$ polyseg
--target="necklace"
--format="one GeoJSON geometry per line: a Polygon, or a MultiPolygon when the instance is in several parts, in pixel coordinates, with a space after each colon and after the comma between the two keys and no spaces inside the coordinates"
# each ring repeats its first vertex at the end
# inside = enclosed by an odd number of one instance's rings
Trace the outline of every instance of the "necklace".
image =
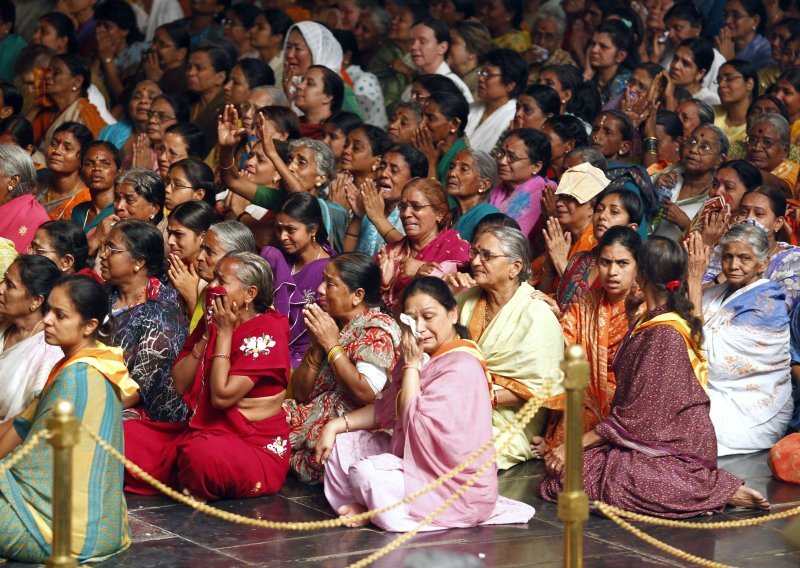
{"type": "MultiPolygon", "coordinates": [[[[30,339],[34,335],[40,324],[42,324],[44,320],[39,320],[34,326],[25,339],[30,339]]],[[[11,333],[7,333],[4,339],[3,344],[4,350],[8,342],[11,337],[11,333]]],[[[19,332],[19,328],[14,323],[14,331],[17,335],[19,332]]]]}
{"type": "MultiPolygon", "coordinates": [[[[147,287],[146,285],[145,288],[140,291],[137,295],[134,302],[127,305],[120,306],[115,308],[116,310],[120,311],[132,308],[142,303],[146,295],[147,287]]],[[[121,295],[120,298],[121,301],[121,295]]]]}
{"type": "MultiPolygon", "coordinates": [[[[65,205],[61,206],[61,211],[55,220],[60,220],[63,216],[69,209],[69,207],[76,198],[78,193],[77,192],[78,187],[81,182],[80,177],[67,195],[59,199],[64,200],[70,197],[69,201],[65,205]]],[[[43,205],[49,205],[58,200],[50,200],[50,188],[49,186],[45,193],[43,201],[43,205]]]]}
{"type": "MultiPolygon", "coordinates": [[[[291,271],[291,275],[294,275],[301,270],[308,264],[310,264],[310,262],[305,264],[299,269],[298,270],[296,263],[293,263],[292,266],[291,271]]],[[[319,260],[321,256],[324,249],[320,246],[320,249],[318,254],[316,258],[312,262],[319,260]]]]}

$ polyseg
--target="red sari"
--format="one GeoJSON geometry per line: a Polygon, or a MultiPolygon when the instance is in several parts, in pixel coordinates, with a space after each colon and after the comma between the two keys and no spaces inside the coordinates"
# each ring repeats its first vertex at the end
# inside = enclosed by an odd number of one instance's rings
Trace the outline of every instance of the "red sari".
{"type": "MultiPolygon", "coordinates": [[[[212,356],[215,352],[216,332],[212,326],[204,354],[191,390],[185,397],[195,412],[187,424],[166,424],[141,420],[129,420],[124,423],[126,456],[159,480],[172,486],[186,488],[196,497],[207,500],[253,497],[277,492],[283,484],[289,468],[289,426],[283,409],[273,416],[256,422],[249,421],[235,405],[225,409],[216,408],[212,403],[209,385],[212,356]]],[[[255,384],[246,399],[275,395],[287,388],[290,371],[288,318],[272,311],[257,316],[238,326],[233,332],[229,375],[246,376],[255,384]]],[[[125,491],[143,494],[156,494],[151,487],[126,471],[125,476],[125,491]]],[[[189,355],[205,333],[206,325],[203,319],[187,341],[176,362],[189,355]]]]}

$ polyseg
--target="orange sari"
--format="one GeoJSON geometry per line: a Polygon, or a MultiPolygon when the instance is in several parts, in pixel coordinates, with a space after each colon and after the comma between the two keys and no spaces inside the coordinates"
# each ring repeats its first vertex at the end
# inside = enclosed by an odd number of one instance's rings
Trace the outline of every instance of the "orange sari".
{"type": "MultiPolygon", "coordinates": [[[[580,252],[591,251],[597,245],[597,241],[594,236],[593,225],[591,222],[581,235],[577,241],[573,243],[568,254],[568,262],[576,254],[580,252]]],[[[534,286],[538,285],[542,280],[545,273],[554,271],[554,269],[546,251],[531,262],[532,279],[528,282],[534,286]]],[[[560,283],[560,277],[554,274],[551,286],[553,290],[557,290],[560,283]]]]}
{"type": "MultiPolygon", "coordinates": [[[[567,345],[577,344],[583,347],[586,352],[590,367],[589,385],[584,395],[583,426],[584,433],[590,431],[609,415],[611,404],[616,388],[616,381],[612,363],[617,352],[630,327],[626,312],[624,300],[611,305],[603,288],[597,288],[588,291],[576,301],[564,315],[561,322],[567,345]]],[[[553,449],[564,442],[565,433],[564,412],[551,413],[546,435],[547,449],[553,449]]],[[[637,311],[635,321],[647,310],[643,303],[637,311]]]]}

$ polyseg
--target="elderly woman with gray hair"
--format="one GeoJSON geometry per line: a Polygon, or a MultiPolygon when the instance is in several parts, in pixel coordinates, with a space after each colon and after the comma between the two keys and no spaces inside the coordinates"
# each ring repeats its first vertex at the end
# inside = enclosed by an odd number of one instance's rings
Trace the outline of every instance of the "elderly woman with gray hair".
{"type": "Polygon", "coordinates": [[[759,117],[749,126],[746,142],[746,160],[763,171],[769,172],[787,183],[795,195],[800,170],[800,165],[793,161],[789,160],[790,144],[790,125],[786,118],[778,114],[767,114],[759,117]]]}
{"type": "Polygon", "coordinates": [[[455,222],[454,228],[464,240],[472,241],[474,231],[485,216],[500,212],[497,208],[489,203],[487,199],[490,191],[497,184],[497,166],[494,158],[485,152],[471,148],[466,148],[455,155],[447,175],[445,188],[448,195],[456,201],[456,206],[452,211],[452,218],[455,222]]]}
{"type": "Polygon", "coordinates": [[[689,284],[690,299],[695,306],[702,306],[704,346],[708,361],[708,395],[711,402],[710,415],[716,431],[719,456],[750,453],[771,448],[785,433],[793,411],[792,389],[790,370],[790,333],[785,291],[780,285],[764,277],[769,264],[770,240],[764,227],[750,218],[733,226],[722,238],[722,271],[727,281],[702,291],[701,280],[708,257],[708,249],[695,232],[685,243],[690,259],[689,284]]]}
{"type": "MultiPolygon", "coordinates": [[[[20,254],[25,254],[34,237],[37,228],[43,223],[50,220],[48,213],[35,197],[36,189],[36,172],[30,154],[18,146],[4,144],[0,146],[0,239],[13,242],[13,247],[20,254]]],[[[12,252],[10,245],[0,247],[4,251],[12,252]]]]}
{"type": "Polygon", "coordinates": [[[562,42],[567,24],[567,16],[560,4],[555,2],[546,2],[534,16],[531,33],[531,47],[523,55],[530,66],[529,83],[535,83],[539,76],[540,70],[545,67],[555,65],[567,65],[576,66],[576,62],[568,51],[561,48],[562,42]]]}
{"type": "Polygon", "coordinates": [[[493,379],[493,425],[495,435],[512,421],[515,413],[527,399],[540,395],[545,397],[543,407],[523,431],[516,434],[507,448],[497,459],[499,469],[505,469],[534,457],[530,445],[531,438],[544,434],[549,408],[562,409],[563,390],[557,379],[559,364],[563,357],[564,337],[560,324],[547,303],[533,297],[536,291],[527,282],[530,275],[531,252],[527,237],[520,230],[498,225],[488,225],[475,236],[469,252],[472,276],[457,274],[445,277],[449,284],[470,284],[475,286],[458,297],[460,323],[469,329],[471,337],[481,348],[493,379]],[[546,391],[546,384],[551,377],[554,381],[546,391]],[[529,342],[530,337],[538,338],[534,343],[529,342]]]}
{"type": "MultiPolygon", "coordinates": [[[[277,212],[290,193],[309,193],[318,198],[324,223],[329,236],[329,241],[336,251],[342,252],[347,220],[347,213],[343,207],[326,199],[329,185],[335,175],[335,159],[331,148],[319,140],[303,138],[289,142],[290,161],[287,165],[275,146],[272,130],[263,114],[259,113],[256,118],[256,127],[265,155],[274,164],[281,181],[280,188],[276,188],[258,185],[253,195],[245,195],[254,205],[277,212]]],[[[218,122],[218,139],[221,150],[220,169],[224,171],[223,176],[231,174],[225,170],[235,169],[233,149],[244,137],[246,131],[238,126],[238,113],[232,105],[227,105],[218,122]],[[225,163],[230,158],[231,163],[225,163]]]]}
{"type": "MultiPolygon", "coordinates": [[[[174,388],[194,410],[188,421],[168,430],[153,422],[129,422],[125,424],[125,455],[163,482],[175,483],[199,500],[256,497],[277,492],[283,484],[289,468],[289,427],[283,405],[291,369],[289,359],[289,325],[286,317],[271,307],[274,301],[273,274],[267,262],[252,251],[226,254],[217,264],[214,278],[209,287],[208,313],[185,343],[172,368],[174,388]]],[[[152,487],[132,475],[126,474],[126,490],[145,494],[152,493],[152,487]]]]}

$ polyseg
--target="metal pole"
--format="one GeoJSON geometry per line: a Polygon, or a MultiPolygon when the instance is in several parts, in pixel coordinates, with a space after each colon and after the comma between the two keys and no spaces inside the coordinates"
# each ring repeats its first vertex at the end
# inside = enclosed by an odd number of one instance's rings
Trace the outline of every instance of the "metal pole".
{"type": "Polygon", "coordinates": [[[800,549],[800,518],[796,518],[787,525],[783,532],[783,538],[785,542],[793,548],[800,549]]]}
{"type": "Polygon", "coordinates": [[[77,566],[77,560],[71,555],[72,513],[73,447],[77,444],[79,435],[79,422],[75,417],[72,403],[62,400],[57,402],[51,417],[47,422],[47,427],[52,433],[49,443],[53,448],[53,516],[52,555],[46,562],[46,568],[71,568],[77,566]]]}
{"type": "Polygon", "coordinates": [[[565,417],[566,435],[565,478],[563,490],[558,499],[558,515],[564,523],[565,537],[565,545],[564,566],[571,568],[583,568],[583,545],[582,534],[583,524],[588,518],[588,498],[583,490],[582,471],[583,462],[582,455],[582,440],[583,432],[582,421],[584,402],[584,392],[588,385],[589,367],[584,351],[580,345],[572,345],[567,348],[561,367],[565,374],[564,385],[566,392],[565,417]]]}

